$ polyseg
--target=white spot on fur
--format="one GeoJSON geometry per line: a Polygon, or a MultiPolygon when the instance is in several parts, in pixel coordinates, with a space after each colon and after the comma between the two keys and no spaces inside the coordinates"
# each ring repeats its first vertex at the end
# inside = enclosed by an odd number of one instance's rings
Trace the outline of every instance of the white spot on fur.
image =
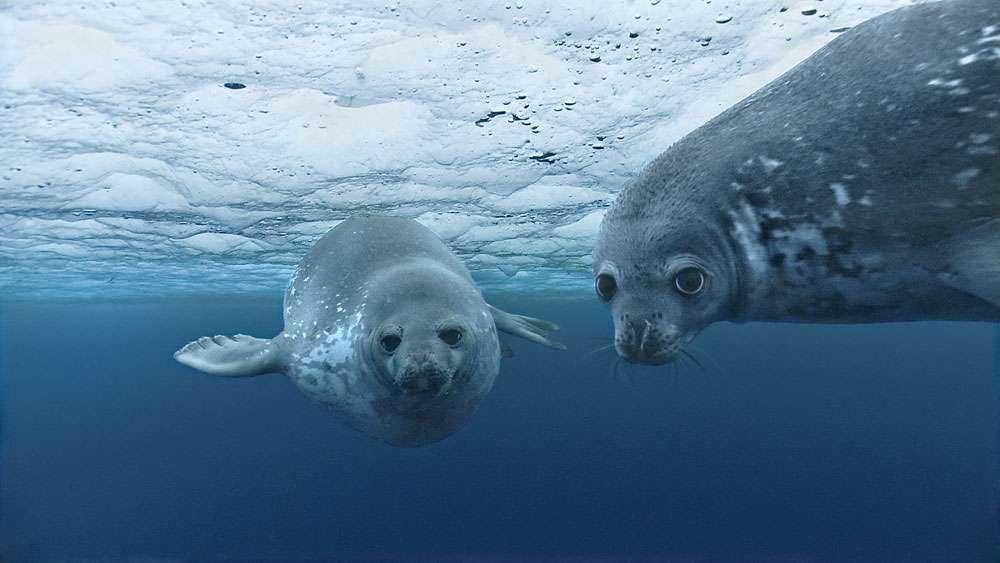
{"type": "Polygon", "coordinates": [[[961,171],[958,173],[952,176],[952,183],[958,186],[959,191],[967,188],[970,181],[978,175],[980,171],[978,168],[970,168],[961,171]]]}
{"type": "Polygon", "coordinates": [[[939,87],[954,88],[959,86],[963,83],[961,79],[954,79],[949,81],[945,81],[939,78],[935,78],[927,82],[927,85],[939,87]]]}
{"type": "Polygon", "coordinates": [[[333,365],[344,363],[352,356],[357,335],[357,330],[361,323],[362,314],[358,311],[349,321],[346,325],[339,326],[332,332],[324,331],[325,341],[329,346],[317,346],[312,349],[309,358],[314,361],[325,361],[333,365]]]}
{"type": "Polygon", "coordinates": [[[840,207],[843,207],[850,203],[850,197],[844,184],[840,183],[833,183],[829,186],[833,192],[836,204],[840,207]]]}
{"type": "Polygon", "coordinates": [[[790,244],[785,247],[786,254],[794,254],[800,248],[806,245],[811,246],[818,254],[823,255],[828,254],[828,249],[826,241],[819,227],[812,224],[799,224],[793,229],[787,232],[787,240],[790,244]]]}
{"type": "Polygon", "coordinates": [[[765,303],[764,294],[766,290],[767,269],[765,248],[759,243],[759,223],[755,211],[748,203],[744,202],[737,211],[729,212],[733,222],[733,234],[734,238],[743,250],[751,270],[751,280],[749,284],[754,295],[748,302],[755,303],[765,303]]]}
{"type": "Polygon", "coordinates": [[[992,146],[979,145],[977,146],[969,147],[965,152],[970,155],[976,156],[987,155],[993,155],[997,154],[997,149],[992,146]]]}
{"type": "Polygon", "coordinates": [[[762,155],[759,158],[760,163],[762,164],[766,173],[770,174],[774,172],[777,168],[783,165],[783,162],[778,160],[767,157],[762,155]]]}
{"type": "Polygon", "coordinates": [[[976,43],[980,45],[991,42],[1000,42],[1000,35],[993,35],[997,30],[997,26],[989,26],[982,29],[984,37],[980,38],[976,43]]]}

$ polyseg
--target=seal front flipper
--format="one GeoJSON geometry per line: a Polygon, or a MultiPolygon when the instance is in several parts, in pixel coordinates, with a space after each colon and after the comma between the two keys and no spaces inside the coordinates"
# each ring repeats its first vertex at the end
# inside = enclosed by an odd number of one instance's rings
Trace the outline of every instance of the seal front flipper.
{"type": "Polygon", "coordinates": [[[174,354],[174,358],[180,363],[212,375],[243,377],[284,371],[283,355],[275,339],[267,340],[240,334],[232,337],[224,336],[202,337],[186,345],[174,354]]]}
{"type": "Polygon", "coordinates": [[[993,219],[956,237],[951,246],[951,275],[946,278],[946,284],[986,300],[1000,308],[1000,219],[993,219]]]}
{"type": "Polygon", "coordinates": [[[506,333],[521,337],[545,346],[556,349],[565,350],[565,345],[551,340],[545,334],[559,329],[558,325],[541,319],[508,313],[492,306],[488,305],[489,310],[494,320],[497,329],[506,333]]]}

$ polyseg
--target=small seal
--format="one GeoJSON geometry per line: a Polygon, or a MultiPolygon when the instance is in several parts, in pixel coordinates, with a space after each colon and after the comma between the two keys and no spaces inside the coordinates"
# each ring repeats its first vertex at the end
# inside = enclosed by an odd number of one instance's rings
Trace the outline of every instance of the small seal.
{"type": "Polygon", "coordinates": [[[629,361],[654,364],[668,362],[703,328],[717,321],[879,322],[941,319],[1000,320],[1000,3],[995,0],[952,0],[908,6],[872,19],[844,33],[791,70],[680,140],[648,165],[619,196],[603,220],[593,256],[597,295],[608,303],[614,320],[616,351],[629,361]]]}
{"type": "Polygon", "coordinates": [[[244,335],[203,337],[185,346],[173,355],[178,362],[213,375],[250,376],[273,372],[286,373],[305,394],[323,404],[350,426],[396,446],[419,446],[439,441],[457,430],[472,413],[491,388],[499,369],[501,350],[497,329],[554,348],[565,348],[544,336],[559,327],[544,320],[506,313],[487,304],[461,261],[429,230],[413,220],[389,217],[367,217],[345,220],[320,239],[301,262],[287,288],[284,301],[284,330],[270,341],[244,335]]]}

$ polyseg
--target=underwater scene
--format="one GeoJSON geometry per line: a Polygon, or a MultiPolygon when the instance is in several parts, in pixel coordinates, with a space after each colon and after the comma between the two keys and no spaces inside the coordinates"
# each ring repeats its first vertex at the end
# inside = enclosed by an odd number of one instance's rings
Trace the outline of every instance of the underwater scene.
{"type": "Polygon", "coordinates": [[[0,9],[0,562],[358,561],[701,562],[1000,562],[1000,4],[994,0],[697,0],[436,2],[12,2],[0,9]]]}

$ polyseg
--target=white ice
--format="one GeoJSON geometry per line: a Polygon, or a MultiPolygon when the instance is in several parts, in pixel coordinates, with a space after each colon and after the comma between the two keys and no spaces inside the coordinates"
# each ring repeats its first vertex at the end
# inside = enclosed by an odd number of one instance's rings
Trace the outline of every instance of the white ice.
{"type": "Polygon", "coordinates": [[[811,16],[796,2],[641,0],[630,2],[325,2],[37,2],[13,0],[0,7],[0,283],[5,298],[51,295],[147,295],[151,293],[276,291],[285,284],[296,262],[327,229],[351,215],[381,213],[417,218],[440,235],[486,285],[566,288],[588,277],[591,246],[605,208],[642,165],[692,129],[794,65],[844,29],[908,0],[825,0],[811,16]]]}

